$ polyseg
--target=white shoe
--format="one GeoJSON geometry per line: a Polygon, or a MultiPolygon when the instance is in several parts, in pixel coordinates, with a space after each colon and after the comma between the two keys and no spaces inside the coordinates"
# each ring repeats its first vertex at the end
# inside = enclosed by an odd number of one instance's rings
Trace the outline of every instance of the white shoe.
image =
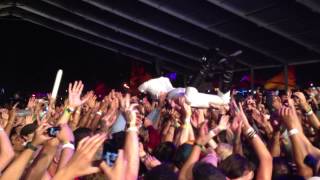
{"type": "Polygon", "coordinates": [[[165,77],[158,77],[160,78],[151,79],[145,82],[138,87],[138,90],[142,93],[146,93],[150,94],[153,98],[158,99],[161,92],[166,93],[174,89],[169,79],[165,77]]]}
{"type": "Polygon", "coordinates": [[[223,105],[224,105],[229,103],[230,99],[230,95],[228,95],[228,93],[225,94],[221,97],[217,95],[207,94],[203,93],[199,93],[197,89],[193,87],[188,87],[187,86],[185,95],[187,103],[192,107],[206,108],[210,107],[210,104],[223,105]],[[229,97],[229,101],[228,100],[229,97]]]}

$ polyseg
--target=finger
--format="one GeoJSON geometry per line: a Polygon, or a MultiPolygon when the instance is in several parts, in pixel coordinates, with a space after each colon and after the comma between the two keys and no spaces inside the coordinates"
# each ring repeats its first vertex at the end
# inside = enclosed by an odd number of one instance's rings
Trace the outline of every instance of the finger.
{"type": "Polygon", "coordinates": [[[83,152],[87,153],[89,152],[91,147],[92,147],[93,143],[94,142],[98,141],[98,140],[100,136],[100,134],[97,134],[93,136],[88,139],[83,145],[83,152]]]}
{"type": "Polygon", "coordinates": [[[86,143],[89,139],[91,137],[88,136],[86,137],[85,137],[81,140],[80,141],[78,144],[77,149],[78,150],[82,150],[84,148],[84,144],[86,144],[86,143]]]}
{"type": "Polygon", "coordinates": [[[87,96],[83,97],[83,99],[81,100],[81,104],[82,104],[88,101],[90,97],[88,96],[87,96]]]}
{"type": "Polygon", "coordinates": [[[75,81],[72,88],[72,92],[76,92],[78,83],[78,81],[75,81]]]}
{"type": "Polygon", "coordinates": [[[72,90],[72,85],[73,84],[69,83],[68,88],[68,89],[69,94],[72,90]]]}
{"type": "Polygon", "coordinates": [[[129,108],[130,106],[130,95],[128,94],[126,94],[125,99],[125,104],[126,108],[129,108]]]}
{"type": "Polygon", "coordinates": [[[84,88],[84,84],[82,83],[81,83],[78,90],[78,93],[81,94],[84,88]]]}
{"type": "Polygon", "coordinates": [[[119,148],[118,153],[117,159],[115,163],[115,167],[119,167],[119,166],[123,165],[124,161],[124,152],[121,148],[120,150],[119,148]]]}
{"type": "Polygon", "coordinates": [[[104,142],[106,139],[106,134],[100,134],[102,135],[98,138],[97,139],[96,141],[93,141],[91,146],[90,149],[88,148],[92,154],[96,154],[96,153],[99,148],[104,142]]]}
{"type": "Polygon", "coordinates": [[[90,167],[86,170],[84,175],[86,175],[98,173],[100,172],[100,168],[98,167],[92,167],[94,166],[90,167]]]}
{"type": "Polygon", "coordinates": [[[19,102],[18,102],[14,104],[13,109],[16,109],[17,105],[18,107],[19,102]]]}
{"type": "Polygon", "coordinates": [[[105,161],[103,161],[100,163],[100,167],[105,175],[110,176],[111,174],[111,168],[107,165],[105,161]]]}

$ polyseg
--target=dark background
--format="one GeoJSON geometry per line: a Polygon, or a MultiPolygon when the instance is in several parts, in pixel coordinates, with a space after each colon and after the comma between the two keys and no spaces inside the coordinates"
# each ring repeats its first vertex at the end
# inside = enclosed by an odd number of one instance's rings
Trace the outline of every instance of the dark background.
{"type": "MultiPolygon", "coordinates": [[[[118,87],[129,78],[131,70],[132,59],[83,42],[61,34],[33,24],[19,20],[7,19],[0,19],[0,51],[1,55],[0,88],[4,88],[9,95],[17,91],[29,93],[36,92],[50,92],[52,87],[56,72],[60,68],[64,70],[62,89],[66,89],[68,82],[75,80],[83,80],[87,89],[93,88],[100,83],[104,83],[110,87],[118,87]]],[[[296,67],[297,83],[303,86],[313,81],[316,85],[319,81],[319,77],[320,64],[311,64],[296,67]]],[[[267,79],[280,72],[280,68],[275,69],[257,70],[255,75],[260,79],[267,79]]],[[[150,65],[139,63],[145,66],[150,73],[155,69],[150,65]]],[[[235,75],[239,77],[248,72],[242,72],[235,75]]]]}

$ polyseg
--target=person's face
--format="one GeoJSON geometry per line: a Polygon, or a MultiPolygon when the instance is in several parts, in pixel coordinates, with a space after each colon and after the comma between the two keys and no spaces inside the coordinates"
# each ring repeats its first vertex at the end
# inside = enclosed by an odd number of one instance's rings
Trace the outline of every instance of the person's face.
{"type": "Polygon", "coordinates": [[[16,134],[12,136],[11,139],[12,144],[14,151],[18,151],[19,152],[24,150],[24,144],[25,140],[21,137],[18,135],[16,134]]]}

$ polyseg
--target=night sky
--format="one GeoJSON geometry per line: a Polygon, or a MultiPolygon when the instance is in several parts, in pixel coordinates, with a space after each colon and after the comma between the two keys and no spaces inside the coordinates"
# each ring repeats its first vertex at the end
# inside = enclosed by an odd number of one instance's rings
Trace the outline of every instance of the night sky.
{"type": "MultiPolygon", "coordinates": [[[[30,23],[19,20],[0,19],[0,42],[1,55],[0,88],[5,88],[9,94],[18,90],[25,92],[50,92],[52,87],[56,71],[60,68],[64,69],[63,84],[62,89],[65,89],[68,82],[79,79],[84,80],[87,88],[93,88],[97,84],[102,82],[111,87],[117,87],[123,82],[128,80],[132,59],[120,55],[101,48],[90,45],[78,40],[30,23]]],[[[313,65],[300,66],[296,68],[298,83],[304,85],[311,81],[315,82],[319,82],[319,74],[320,64],[311,64],[313,65]]],[[[258,78],[263,78],[271,77],[282,69],[256,71],[258,78]]],[[[152,66],[146,64],[146,69],[152,72],[152,66]]]]}

